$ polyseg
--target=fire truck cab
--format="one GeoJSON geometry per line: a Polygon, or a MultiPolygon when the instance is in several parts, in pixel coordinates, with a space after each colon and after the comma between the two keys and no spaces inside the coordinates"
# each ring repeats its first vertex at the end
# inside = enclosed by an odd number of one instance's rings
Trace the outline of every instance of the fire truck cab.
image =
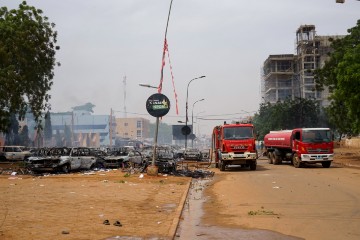
{"type": "Polygon", "coordinates": [[[224,121],[224,125],[217,126],[213,129],[212,138],[212,151],[211,149],[212,158],[215,162],[216,166],[221,170],[219,171],[224,171],[227,166],[232,165],[240,165],[243,167],[250,167],[251,170],[256,170],[258,154],[257,154],[255,141],[256,137],[253,124],[249,123],[243,123],[237,122],[232,124],[228,124],[224,121]]]}

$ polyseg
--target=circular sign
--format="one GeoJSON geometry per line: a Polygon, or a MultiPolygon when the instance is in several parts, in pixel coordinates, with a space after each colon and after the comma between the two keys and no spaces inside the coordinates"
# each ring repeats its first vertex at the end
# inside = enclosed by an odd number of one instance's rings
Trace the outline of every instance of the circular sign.
{"type": "Polygon", "coordinates": [[[183,126],[181,129],[182,134],[185,135],[189,135],[191,132],[191,128],[190,127],[186,125],[187,126],[183,126]]]}
{"type": "Polygon", "coordinates": [[[151,95],[147,100],[146,104],[146,108],[149,114],[154,117],[160,117],[164,116],[169,112],[170,108],[170,102],[168,98],[164,95],[159,93],[158,93],[151,95]]]}

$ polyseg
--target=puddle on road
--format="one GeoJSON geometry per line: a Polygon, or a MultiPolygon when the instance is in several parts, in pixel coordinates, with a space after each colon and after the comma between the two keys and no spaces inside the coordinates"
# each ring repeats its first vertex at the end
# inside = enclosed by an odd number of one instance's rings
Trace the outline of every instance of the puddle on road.
{"type": "Polygon", "coordinates": [[[212,180],[206,179],[193,179],[191,188],[188,195],[187,200],[182,213],[182,218],[177,229],[175,240],[186,240],[193,239],[191,240],[204,239],[208,240],[229,239],[236,239],[259,240],[267,239],[268,240],[299,240],[303,238],[294,237],[267,230],[251,229],[237,229],[214,226],[207,226],[201,225],[201,218],[203,214],[202,204],[207,200],[203,195],[203,191],[207,183],[212,180]]]}

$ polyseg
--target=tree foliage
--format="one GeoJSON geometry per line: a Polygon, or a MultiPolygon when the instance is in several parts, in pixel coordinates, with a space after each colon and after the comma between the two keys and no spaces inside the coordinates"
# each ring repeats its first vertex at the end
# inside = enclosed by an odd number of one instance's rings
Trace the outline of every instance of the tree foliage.
{"type": "Polygon", "coordinates": [[[52,23],[49,23],[47,17],[42,15],[42,10],[29,6],[25,1],[20,4],[18,9],[9,10],[5,7],[0,7],[0,108],[0,131],[6,130],[10,122],[10,115],[15,114],[20,120],[24,117],[26,112],[30,110],[33,114],[36,122],[41,122],[42,112],[50,108],[48,102],[50,98],[48,92],[51,88],[54,74],[53,70],[55,66],[55,52],[60,48],[56,46],[57,38],[57,32],[52,29],[56,26],[52,23]]]}
{"type": "Polygon", "coordinates": [[[333,40],[331,46],[333,50],[329,55],[329,60],[325,62],[324,67],[315,71],[315,77],[317,88],[321,90],[324,86],[328,86],[331,93],[331,106],[327,109],[330,121],[334,124],[339,131],[343,133],[354,134],[360,133],[360,51],[360,20],[358,20],[356,26],[348,30],[349,34],[342,38],[333,40]]]}
{"type": "Polygon", "coordinates": [[[260,108],[258,113],[254,115],[253,121],[256,128],[259,134],[259,139],[263,139],[264,136],[271,131],[278,130],[291,129],[303,127],[323,127],[327,126],[326,118],[319,105],[317,101],[311,99],[297,98],[295,100],[287,99],[281,103],[280,101],[275,104],[265,103],[260,104],[260,108]]]}

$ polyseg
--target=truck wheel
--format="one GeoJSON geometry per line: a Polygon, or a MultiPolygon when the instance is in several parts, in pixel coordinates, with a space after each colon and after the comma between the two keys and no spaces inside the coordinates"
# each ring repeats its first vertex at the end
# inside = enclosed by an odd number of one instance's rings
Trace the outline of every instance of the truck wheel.
{"type": "Polygon", "coordinates": [[[324,168],[329,168],[331,164],[331,161],[325,161],[327,162],[322,162],[323,169],[324,168]]]}
{"type": "Polygon", "coordinates": [[[219,163],[219,167],[220,171],[225,171],[225,164],[223,160],[220,160],[219,163]]]}
{"type": "Polygon", "coordinates": [[[256,162],[254,162],[250,164],[250,170],[256,170],[257,165],[256,162]]]}
{"type": "Polygon", "coordinates": [[[273,152],[270,152],[267,154],[268,158],[268,162],[269,164],[273,164],[272,153],[273,152]]]}
{"type": "Polygon", "coordinates": [[[281,162],[280,156],[278,155],[274,152],[273,153],[273,161],[274,165],[279,165],[281,162]]]}
{"type": "Polygon", "coordinates": [[[293,159],[293,164],[295,168],[300,168],[301,166],[301,162],[299,158],[296,154],[294,154],[293,159]]]}
{"type": "Polygon", "coordinates": [[[271,152],[271,164],[277,164],[275,163],[276,159],[275,152],[271,152]]]}

